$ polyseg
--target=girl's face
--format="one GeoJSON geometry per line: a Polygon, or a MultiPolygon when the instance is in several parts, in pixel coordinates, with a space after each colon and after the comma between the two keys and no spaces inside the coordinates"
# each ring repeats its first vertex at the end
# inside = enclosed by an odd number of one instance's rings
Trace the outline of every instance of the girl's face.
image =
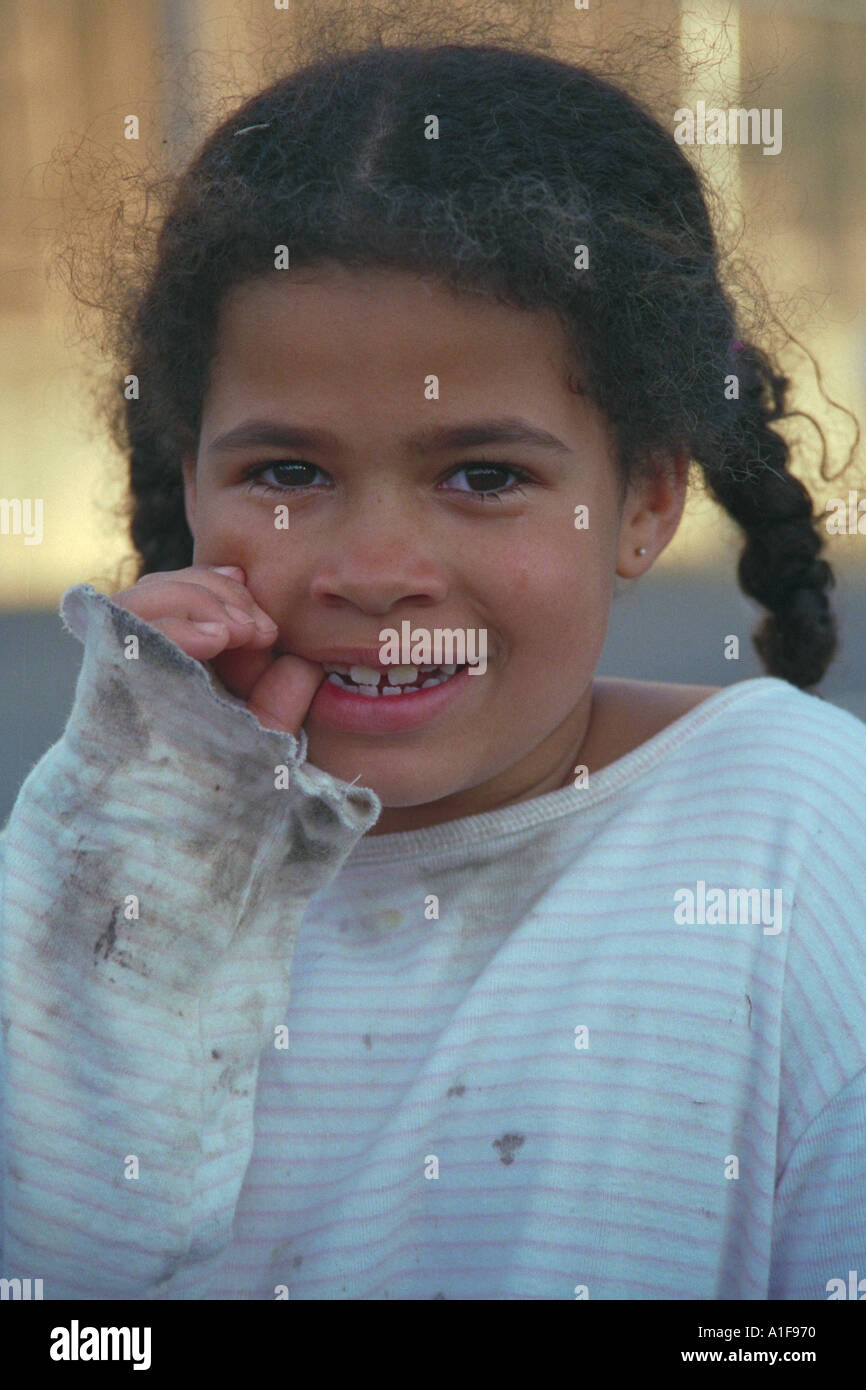
{"type": "Polygon", "coordinates": [[[305,722],[310,762],[346,781],[357,780],[376,791],[386,808],[373,833],[417,828],[521,801],[569,783],[591,725],[593,677],[606,636],[615,573],[629,578],[645,570],[677,528],[683,491],[660,480],[620,497],[610,439],[598,411],[567,388],[566,339],[554,315],[507,308],[481,296],[456,294],[435,278],[403,271],[355,270],[331,264],[271,274],[232,288],[222,306],[197,455],[185,463],[186,499],[196,564],[242,566],[250,593],[279,626],[276,650],[338,665],[342,648],[381,650],[383,629],[486,633],[486,671],[445,682],[421,708],[421,696],[374,696],[376,709],[394,700],[394,712],[351,714],[361,697],[347,701],[320,687],[305,722]],[[576,528],[576,508],[585,508],[589,523],[576,528]],[[288,438],[300,429],[316,438],[288,438]]]}

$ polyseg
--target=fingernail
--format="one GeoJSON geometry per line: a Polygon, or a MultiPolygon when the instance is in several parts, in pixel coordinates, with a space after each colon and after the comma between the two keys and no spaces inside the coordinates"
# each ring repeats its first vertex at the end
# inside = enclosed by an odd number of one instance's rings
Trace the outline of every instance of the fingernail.
{"type": "Polygon", "coordinates": [[[225,609],[233,621],[240,622],[247,624],[254,623],[255,619],[250,615],[231,605],[227,604],[225,609]]]}
{"type": "Polygon", "coordinates": [[[225,566],[223,567],[213,567],[214,572],[226,575],[239,574],[243,574],[244,572],[240,567],[232,566],[225,566]]]}
{"type": "Polygon", "coordinates": [[[227,630],[225,624],[210,622],[194,622],[193,625],[199,630],[205,634],[215,636],[220,634],[224,634],[227,630]]]}
{"type": "Polygon", "coordinates": [[[256,627],[263,633],[271,633],[277,631],[277,624],[271,619],[264,617],[260,617],[256,619],[256,627]]]}

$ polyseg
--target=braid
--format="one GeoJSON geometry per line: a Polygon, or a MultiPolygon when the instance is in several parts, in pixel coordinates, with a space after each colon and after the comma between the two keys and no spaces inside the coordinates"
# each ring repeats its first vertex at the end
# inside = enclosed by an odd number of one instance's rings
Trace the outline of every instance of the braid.
{"type": "Polygon", "coordinates": [[[738,452],[746,470],[706,470],[709,490],[747,535],[737,571],[740,589],[770,611],[753,635],[754,646],[767,672],[804,689],[818,684],[834,656],[838,632],[827,594],[835,582],[831,566],[818,556],[824,542],[807,488],[788,471],[789,445],[769,424],[789,414],[786,404],[789,379],[774,370],[767,356],[755,345],[746,345],[737,353],[741,395],[741,443],[738,452]]]}

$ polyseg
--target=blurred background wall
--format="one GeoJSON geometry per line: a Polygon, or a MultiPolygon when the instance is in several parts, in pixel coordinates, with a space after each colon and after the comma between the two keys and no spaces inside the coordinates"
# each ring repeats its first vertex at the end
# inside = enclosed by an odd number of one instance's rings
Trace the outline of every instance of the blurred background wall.
{"type": "MultiPolygon", "coordinates": [[[[143,150],[156,147],[179,162],[209,125],[216,97],[235,104],[291,64],[296,39],[324,13],[353,10],[363,26],[364,5],[275,0],[0,0],[5,41],[0,56],[0,123],[0,498],[43,499],[43,537],[29,546],[21,534],[0,534],[0,823],[4,822],[22,780],[44,750],[61,735],[71,701],[82,649],[61,628],[56,608],[66,587],[86,581],[110,593],[130,545],[116,516],[125,488],[123,467],[94,408],[93,388],[99,360],[88,326],[75,314],[59,265],[70,222],[118,193],[98,178],[100,150],[109,174],[117,154],[134,163],[138,147],[124,138],[124,118],[139,115],[143,150]],[[89,177],[64,184],[63,165],[82,141],[90,151],[89,177]]],[[[706,146],[689,151],[711,175],[742,252],[759,273],[792,330],[818,360],[828,394],[866,421],[866,205],[863,148],[866,137],[866,0],[590,0],[584,11],[568,0],[531,4],[502,4],[503,23],[530,39],[536,24],[563,57],[579,59],[576,45],[612,44],[617,33],[667,28],[677,36],[679,57],[665,85],[671,130],[675,108],[697,103],[782,109],[783,144],[775,157],[749,146],[706,146]]],[[[762,674],[748,637],[761,611],[741,596],[734,579],[739,535],[716,506],[696,493],[673,543],[646,578],[616,600],[600,672],[628,677],[722,685],[762,674]],[[720,633],[740,635],[740,661],[724,660],[720,633]]],[[[823,696],[866,719],[866,534],[829,536],[827,554],[837,571],[843,649],[821,688],[823,696]]],[[[784,363],[830,438],[835,469],[842,465],[853,440],[853,424],[821,400],[808,359],[796,354],[784,363]]],[[[802,471],[820,511],[853,488],[866,500],[861,450],[842,483],[802,471]]],[[[405,5],[409,25],[387,36],[412,40],[411,16],[437,14],[437,5],[405,5]]],[[[446,11],[471,16],[475,7],[464,0],[446,11]]]]}

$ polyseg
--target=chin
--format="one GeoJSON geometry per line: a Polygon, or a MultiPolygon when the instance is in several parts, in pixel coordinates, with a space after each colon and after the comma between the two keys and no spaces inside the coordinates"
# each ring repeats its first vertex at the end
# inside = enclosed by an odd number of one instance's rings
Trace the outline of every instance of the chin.
{"type": "Polygon", "coordinates": [[[334,752],[313,736],[308,736],[308,761],[316,767],[345,782],[352,782],[374,791],[385,808],[406,808],[424,805],[464,790],[464,780],[443,770],[440,760],[431,757],[429,769],[418,768],[418,759],[408,751],[400,752],[393,749],[383,749],[377,753],[334,752]]]}

